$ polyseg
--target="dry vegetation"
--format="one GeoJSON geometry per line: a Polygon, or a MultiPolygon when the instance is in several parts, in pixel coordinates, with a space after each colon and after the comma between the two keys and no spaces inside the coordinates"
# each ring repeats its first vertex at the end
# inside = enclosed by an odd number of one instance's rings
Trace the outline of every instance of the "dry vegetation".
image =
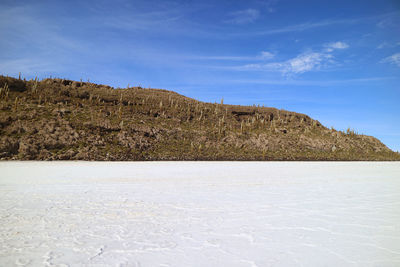
{"type": "Polygon", "coordinates": [[[0,158],[6,160],[142,160],[400,160],[400,154],[390,150],[376,138],[357,134],[353,131],[342,132],[327,128],[306,115],[273,108],[250,106],[238,106],[200,102],[170,91],[137,87],[118,89],[103,85],[59,79],[32,80],[28,81],[8,77],[0,76],[0,158]]]}

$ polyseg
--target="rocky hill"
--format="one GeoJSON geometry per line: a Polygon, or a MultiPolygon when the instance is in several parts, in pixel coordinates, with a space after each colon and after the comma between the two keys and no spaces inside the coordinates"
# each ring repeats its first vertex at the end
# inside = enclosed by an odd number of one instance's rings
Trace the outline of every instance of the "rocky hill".
{"type": "Polygon", "coordinates": [[[123,89],[86,82],[71,81],[63,79],[26,80],[0,76],[0,159],[5,160],[400,160],[400,154],[392,151],[374,137],[356,134],[352,131],[343,132],[326,128],[319,122],[306,115],[268,107],[250,106],[240,106],[206,103],[194,100],[170,91],[137,87],[132,87],[123,89]]]}

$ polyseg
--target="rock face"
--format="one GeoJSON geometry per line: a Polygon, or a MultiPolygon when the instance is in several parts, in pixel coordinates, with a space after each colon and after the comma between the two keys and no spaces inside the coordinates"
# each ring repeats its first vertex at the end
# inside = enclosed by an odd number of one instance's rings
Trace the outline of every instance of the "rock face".
{"type": "Polygon", "coordinates": [[[374,137],[359,135],[349,130],[345,133],[324,127],[321,123],[303,114],[272,108],[249,106],[237,106],[199,102],[170,91],[137,87],[118,89],[103,85],[59,79],[46,79],[42,81],[25,81],[8,77],[0,76],[0,159],[7,160],[207,160],[400,160],[400,155],[392,151],[374,137]]]}

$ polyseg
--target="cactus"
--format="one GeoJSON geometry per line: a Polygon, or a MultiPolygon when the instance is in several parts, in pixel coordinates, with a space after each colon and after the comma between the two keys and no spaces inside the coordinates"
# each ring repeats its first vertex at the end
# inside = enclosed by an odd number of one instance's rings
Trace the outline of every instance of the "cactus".
{"type": "Polygon", "coordinates": [[[5,98],[3,99],[8,100],[9,91],[9,87],[7,83],[5,83],[5,85],[1,88],[0,89],[0,98],[5,98]]]}
{"type": "Polygon", "coordinates": [[[118,115],[119,119],[122,119],[122,107],[120,104],[118,111],[118,115]]]}
{"type": "Polygon", "coordinates": [[[14,104],[14,111],[17,111],[18,103],[18,99],[19,101],[18,97],[18,95],[15,99],[14,104]]]}
{"type": "Polygon", "coordinates": [[[203,116],[203,111],[202,109],[198,120],[201,121],[203,116]]]}
{"type": "Polygon", "coordinates": [[[192,141],[191,144],[191,150],[194,150],[194,145],[192,141]]]}
{"type": "Polygon", "coordinates": [[[37,93],[38,84],[38,80],[36,75],[34,82],[34,83],[32,87],[32,93],[35,94],[37,93]]]}

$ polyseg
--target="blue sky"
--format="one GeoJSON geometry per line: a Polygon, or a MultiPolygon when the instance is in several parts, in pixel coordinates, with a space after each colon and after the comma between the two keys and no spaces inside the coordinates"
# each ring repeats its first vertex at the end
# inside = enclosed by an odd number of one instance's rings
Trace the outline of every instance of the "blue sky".
{"type": "Polygon", "coordinates": [[[400,151],[400,1],[395,0],[341,1],[235,0],[173,1],[149,0],[131,1],[123,0],[105,1],[101,0],[91,1],[28,1],[0,0],[0,74],[15,76],[20,72],[26,78],[55,76],[78,80],[83,79],[119,87],[136,85],[173,90],[190,97],[209,102],[219,102],[222,97],[225,103],[247,105],[257,104],[304,113],[320,121],[326,126],[342,130],[350,127],[361,133],[377,137],[395,151],[400,151]]]}

